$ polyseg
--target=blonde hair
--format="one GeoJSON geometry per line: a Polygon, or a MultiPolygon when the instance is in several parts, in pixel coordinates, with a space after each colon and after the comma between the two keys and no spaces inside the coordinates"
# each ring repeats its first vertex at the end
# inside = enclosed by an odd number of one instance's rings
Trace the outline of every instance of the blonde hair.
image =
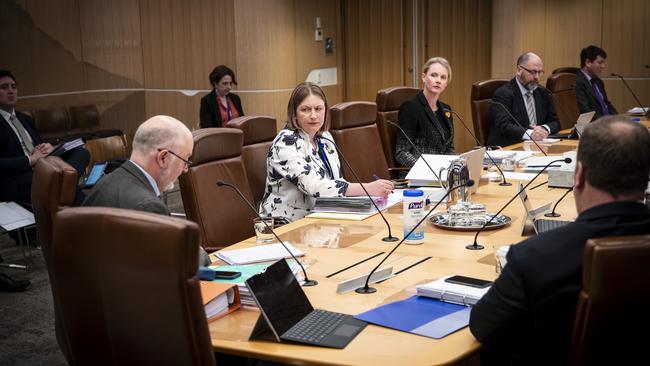
{"type": "Polygon", "coordinates": [[[424,64],[422,74],[426,74],[431,65],[435,64],[439,64],[441,65],[447,70],[448,74],[448,82],[451,82],[452,78],[452,70],[450,64],[445,58],[441,57],[432,57],[424,64]]]}

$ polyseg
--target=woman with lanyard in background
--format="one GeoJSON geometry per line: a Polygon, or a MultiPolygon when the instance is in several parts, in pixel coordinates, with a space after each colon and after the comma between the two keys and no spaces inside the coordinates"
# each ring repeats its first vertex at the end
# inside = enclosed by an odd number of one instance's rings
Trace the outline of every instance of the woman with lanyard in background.
{"type": "Polygon", "coordinates": [[[240,116],[244,116],[244,112],[242,107],[240,98],[237,95],[230,92],[233,86],[237,84],[233,70],[224,65],[219,65],[209,74],[209,79],[213,89],[210,93],[202,97],[200,107],[200,128],[219,127],[224,127],[229,120],[240,116]]]}
{"type": "MultiPolygon", "coordinates": [[[[334,144],[326,140],[333,140],[329,132],[328,107],[325,95],[320,86],[307,82],[298,85],[293,91],[287,106],[288,117],[287,124],[278,134],[274,140],[267,158],[267,169],[266,190],[259,209],[261,215],[279,217],[289,221],[297,220],[312,212],[317,197],[360,196],[366,195],[360,184],[348,182],[342,177],[339,158],[334,144]]],[[[364,185],[372,196],[386,196],[394,189],[391,181],[379,179],[364,185]]]]}

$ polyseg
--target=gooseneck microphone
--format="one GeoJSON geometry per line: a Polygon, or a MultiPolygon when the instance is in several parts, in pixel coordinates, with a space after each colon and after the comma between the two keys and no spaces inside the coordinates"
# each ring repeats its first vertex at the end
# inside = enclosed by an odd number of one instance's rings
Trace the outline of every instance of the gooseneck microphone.
{"type": "Polygon", "coordinates": [[[544,214],[545,217],[560,217],[561,215],[555,212],[556,208],[561,201],[571,192],[573,191],[573,187],[571,188],[570,188],[559,198],[553,207],[552,212],[544,214]]]}
{"type": "MultiPolygon", "coordinates": [[[[472,132],[465,123],[461,116],[456,112],[450,109],[442,109],[446,112],[452,113],[457,116],[463,126],[474,140],[479,147],[484,147],[478,139],[472,132]]],[[[486,148],[485,154],[487,155],[490,160],[498,170],[502,177],[502,182],[498,185],[503,186],[511,186],[512,184],[506,181],[505,175],[499,166],[494,160],[489,153],[486,148]]]]}
{"type": "Polygon", "coordinates": [[[562,159],[558,159],[550,162],[545,166],[525,185],[495,214],[478,230],[475,236],[473,244],[467,245],[465,249],[474,250],[479,250],[484,249],[484,246],[477,243],[478,236],[496,217],[523,191],[538,177],[545,171],[553,164],[559,162],[563,162],[567,164],[572,162],[572,158],[564,158],[562,159]]]}
{"type": "Polygon", "coordinates": [[[229,183],[220,180],[216,182],[217,187],[221,187],[225,186],[234,190],[260,220],[265,225],[266,229],[270,231],[278,241],[287,251],[300,267],[303,273],[304,277],[304,281],[303,286],[307,287],[316,285],[319,283],[317,281],[309,279],[305,269],[303,266],[285,244],[263,218],[262,218],[254,207],[237,187],[229,183]]]}
{"type": "Polygon", "coordinates": [[[491,103],[499,105],[510,117],[517,125],[519,127],[523,129],[525,134],[529,137],[529,140],[533,142],[536,146],[544,155],[544,156],[548,156],[547,154],[540,146],[532,137],[528,132],[526,128],[522,127],[518,120],[516,119],[508,109],[509,108],[502,103],[501,103],[492,99],[491,103]]]}
{"type": "Polygon", "coordinates": [[[470,179],[467,182],[460,184],[449,189],[443,197],[431,208],[427,214],[423,216],[420,220],[389,253],[385,256],[375,268],[369,273],[366,279],[365,285],[356,289],[355,292],[362,294],[370,294],[378,291],[374,288],[369,286],[369,282],[371,277],[375,272],[386,260],[390,255],[394,253],[399,246],[405,241],[408,236],[412,234],[427,217],[438,207],[440,203],[444,201],[449,194],[454,190],[464,186],[468,187],[468,188],[474,185],[474,181],[470,179]]]}
{"type": "Polygon", "coordinates": [[[403,135],[413,148],[419,155],[422,159],[425,164],[433,174],[435,177],[440,183],[442,186],[442,182],[439,176],[434,170],[428,163],[425,158],[424,158],[422,153],[406,133],[399,124],[397,124],[387,119],[387,123],[399,129],[402,135],[403,135]]]}
{"type": "MultiPolygon", "coordinates": [[[[629,92],[633,97],[638,104],[643,110],[644,106],[643,105],[638,98],[625,79],[622,75],[615,73],[611,73],[611,77],[612,76],[622,79],[621,80],[629,92]]],[[[645,114],[646,117],[650,117],[650,109],[647,110],[645,114]]]]}
{"type": "Polygon", "coordinates": [[[342,152],[334,141],[330,139],[325,137],[321,134],[317,136],[321,139],[331,142],[335,147],[338,154],[352,173],[364,192],[370,200],[370,201],[377,211],[382,218],[387,227],[388,231],[388,236],[382,238],[382,241],[391,242],[399,240],[399,238],[392,235],[391,227],[383,214],[374,201],[372,197],[366,189],[364,185],[359,177],[344,156],[342,152]]]}

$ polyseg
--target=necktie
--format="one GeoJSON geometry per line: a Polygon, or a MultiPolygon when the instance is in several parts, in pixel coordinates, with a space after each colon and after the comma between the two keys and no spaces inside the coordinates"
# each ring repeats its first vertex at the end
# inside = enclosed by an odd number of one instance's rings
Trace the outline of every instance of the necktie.
{"type": "Polygon", "coordinates": [[[535,112],[534,105],[534,99],[531,91],[530,91],[526,93],[526,96],[527,112],[529,119],[530,125],[533,126],[537,125],[535,112]]]}
{"type": "Polygon", "coordinates": [[[34,150],[34,146],[32,141],[28,133],[25,129],[21,122],[19,121],[15,115],[10,115],[9,122],[14,128],[17,131],[20,142],[24,151],[27,156],[31,155],[32,151],[34,150]]]}
{"type": "Polygon", "coordinates": [[[608,115],[610,114],[607,106],[604,100],[604,97],[599,88],[594,77],[591,80],[592,88],[596,97],[597,100],[600,105],[602,114],[604,115],[608,115]]]}

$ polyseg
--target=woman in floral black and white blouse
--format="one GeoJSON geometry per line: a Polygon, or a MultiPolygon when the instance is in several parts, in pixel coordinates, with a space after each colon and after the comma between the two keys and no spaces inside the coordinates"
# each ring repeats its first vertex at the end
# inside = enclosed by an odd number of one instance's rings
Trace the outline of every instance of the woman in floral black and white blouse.
{"type": "MultiPolygon", "coordinates": [[[[309,214],[314,207],[316,197],[356,196],[365,195],[359,183],[348,183],[342,176],[339,158],[334,144],[326,139],[332,140],[329,128],[327,100],[321,88],[314,84],[305,82],[298,85],[293,91],[288,104],[288,123],[277,135],[269,151],[267,159],[267,169],[266,190],[260,206],[260,215],[279,217],[292,221],[299,219],[309,214]]],[[[385,179],[363,184],[371,195],[386,196],[393,190],[393,184],[385,179]]]]}

